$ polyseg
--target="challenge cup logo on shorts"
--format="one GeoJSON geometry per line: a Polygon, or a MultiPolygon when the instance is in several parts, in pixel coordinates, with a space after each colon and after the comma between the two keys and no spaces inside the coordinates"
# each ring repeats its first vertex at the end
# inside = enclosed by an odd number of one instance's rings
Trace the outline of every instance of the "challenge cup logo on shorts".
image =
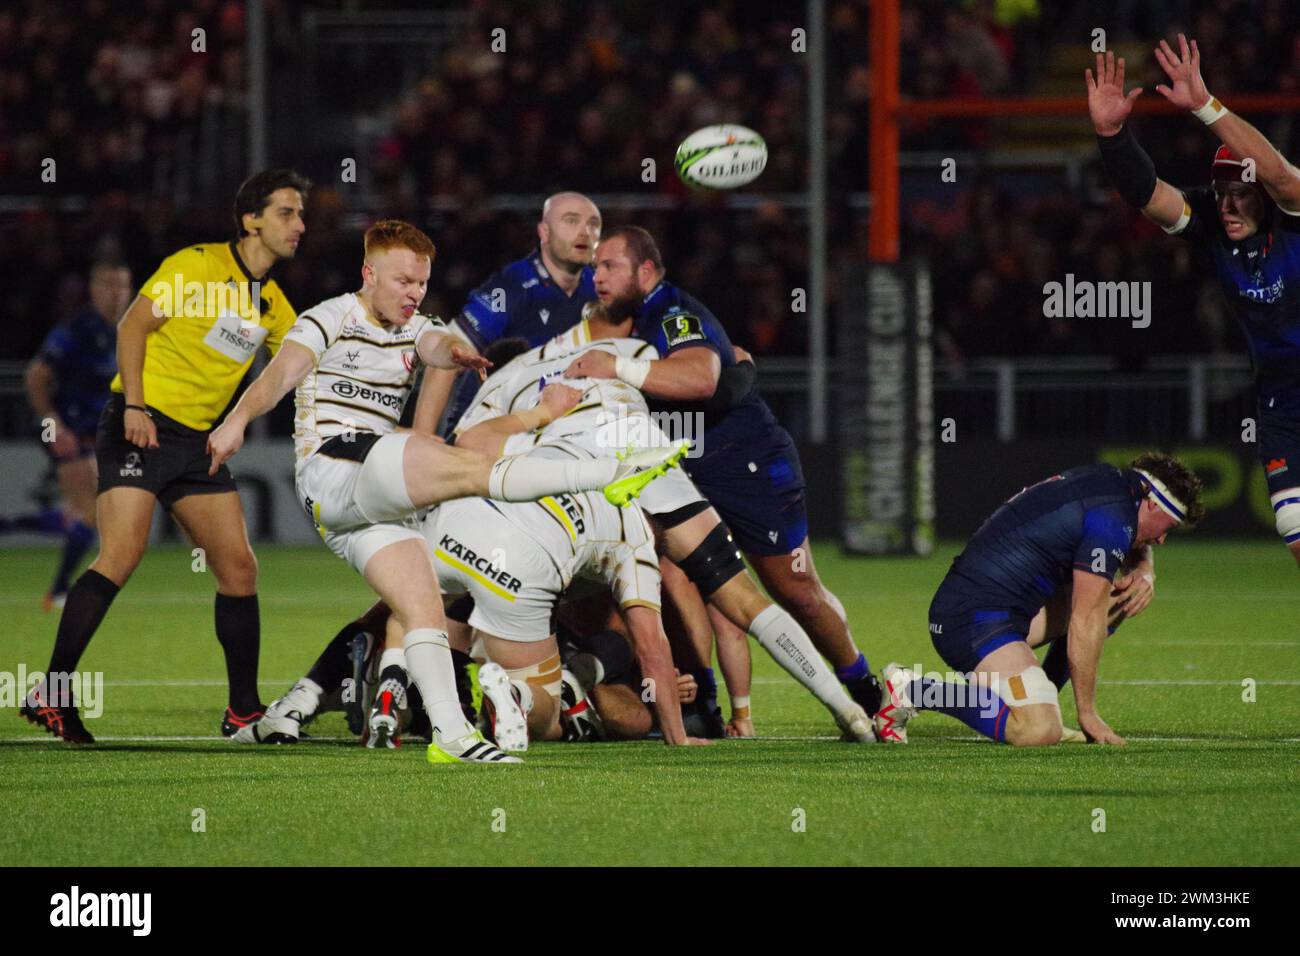
{"type": "Polygon", "coordinates": [[[139,467],[142,456],[137,452],[133,451],[128,453],[124,461],[124,465],[120,471],[120,477],[143,477],[143,470],[139,467]]]}

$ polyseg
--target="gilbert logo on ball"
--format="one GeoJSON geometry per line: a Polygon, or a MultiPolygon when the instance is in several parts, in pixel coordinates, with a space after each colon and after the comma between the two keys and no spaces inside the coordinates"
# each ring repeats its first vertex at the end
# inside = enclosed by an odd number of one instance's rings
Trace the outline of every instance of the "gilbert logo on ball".
{"type": "Polygon", "coordinates": [[[674,164],[680,178],[687,184],[695,188],[730,189],[745,185],[756,179],[764,170],[767,160],[767,147],[761,136],[752,130],[742,126],[725,124],[706,127],[695,132],[685,139],[677,149],[674,164]]]}

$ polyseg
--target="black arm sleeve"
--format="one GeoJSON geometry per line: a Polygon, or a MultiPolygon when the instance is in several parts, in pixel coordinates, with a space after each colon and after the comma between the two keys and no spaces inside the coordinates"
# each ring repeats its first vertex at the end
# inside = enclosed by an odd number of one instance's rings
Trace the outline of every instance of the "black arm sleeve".
{"type": "Polygon", "coordinates": [[[1157,176],[1151,159],[1138,143],[1127,122],[1117,134],[1109,137],[1097,136],[1103,165],[1120,195],[1128,203],[1136,208],[1141,209],[1150,202],[1157,184],[1157,176]]]}
{"type": "Polygon", "coordinates": [[[752,361],[742,361],[721,370],[714,395],[704,403],[707,410],[720,411],[730,408],[751,391],[756,379],[756,366],[752,361]]]}

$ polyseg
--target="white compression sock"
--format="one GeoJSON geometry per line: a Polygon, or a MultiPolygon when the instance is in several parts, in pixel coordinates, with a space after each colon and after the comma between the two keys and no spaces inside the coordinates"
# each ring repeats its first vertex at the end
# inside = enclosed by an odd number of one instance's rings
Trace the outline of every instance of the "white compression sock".
{"type": "Polygon", "coordinates": [[[405,660],[409,676],[418,688],[437,740],[453,740],[474,731],[466,720],[460,706],[446,631],[430,628],[422,628],[407,632],[404,637],[405,660]]]}
{"type": "Polygon", "coordinates": [[[613,457],[587,460],[563,460],[532,455],[519,455],[500,458],[493,464],[489,477],[489,498],[507,501],[532,501],[548,495],[600,490],[613,481],[619,464],[613,457]]]}
{"type": "Polygon", "coordinates": [[[386,669],[390,666],[397,666],[405,670],[406,666],[405,651],[401,648],[386,648],[382,653],[380,659],[378,672],[381,677],[386,669]]]}
{"type": "Polygon", "coordinates": [[[282,711],[295,710],[300,712],[304,719],[314,714],[319,707],[323,690],[312,678],[304,677],[297,682],[283,698],[283,703],[276,711],[282,711]]]}
{"type": "Polygon", "coordinates": [[[748,631],[776,662],[815,696],[835,715],[842,714],[855,705],[830,668],[818,653],[807,634],[782,607],[773,603],[753,619],[748,631]]]}

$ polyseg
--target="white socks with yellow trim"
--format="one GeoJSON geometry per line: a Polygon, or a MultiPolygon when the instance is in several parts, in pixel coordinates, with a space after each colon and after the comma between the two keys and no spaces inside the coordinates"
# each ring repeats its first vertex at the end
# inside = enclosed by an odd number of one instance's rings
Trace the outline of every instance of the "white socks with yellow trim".
{"type": "Polygon", "coordinates": [[[563,460],[530,455],[505,456],[493,463],[488,482],[488,496],[493,499],[518,502],[533,501],[548,495],[599,490],[614,481],[620,463],[612,457],[588,460],[563,460]]]}
{"type": "Polygon", "coordinates": [[[408,631],[404,637],[405,662],[408,673],[419,690],[437,740],[454,740],[473,732],[462,711],[457,691],[447,632],[429,627],[408,631]]]}
{"type": "Polygon", "coordinates": [[[755,617],[749,627],[749,633],[778,664],[815,696],[835,715],[843,715],[855,706],[833,671],[820,655],[805,632],[787,611],[773,603],[755,617]]]}

